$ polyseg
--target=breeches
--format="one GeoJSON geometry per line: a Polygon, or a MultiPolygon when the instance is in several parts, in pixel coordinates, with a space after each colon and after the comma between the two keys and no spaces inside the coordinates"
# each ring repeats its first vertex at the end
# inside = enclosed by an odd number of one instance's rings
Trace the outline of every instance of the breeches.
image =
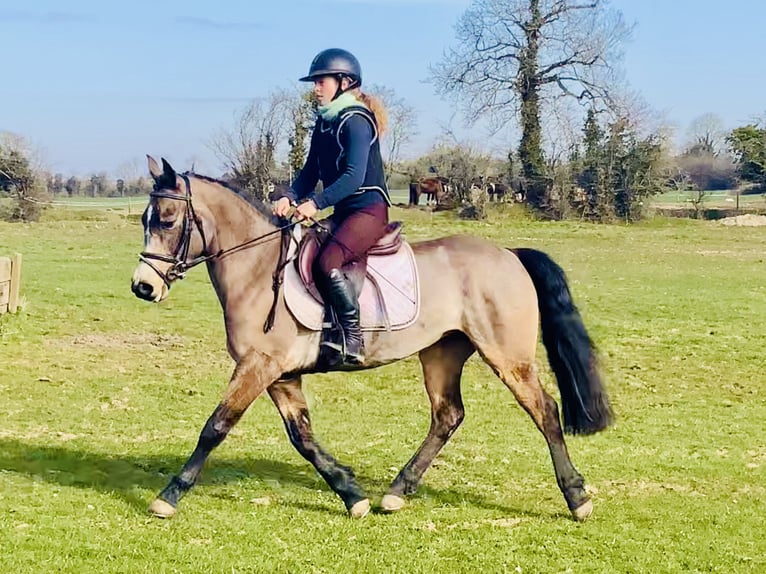
{"type": "Polygon", "coordinates": [[[385,230],[388,223],[388,206],[383,202],[378,202],[358,210],[339,220],[335,220],[336,227],[330,238],[325,241],[315,262],[313,273],[316,281],[321,281],[334,268],[340,269],[351,263],[357,263],[366,268],[367,251],[385,234],[385,230]],[[321,274],[321,278],[316,275],[321,274]]]}

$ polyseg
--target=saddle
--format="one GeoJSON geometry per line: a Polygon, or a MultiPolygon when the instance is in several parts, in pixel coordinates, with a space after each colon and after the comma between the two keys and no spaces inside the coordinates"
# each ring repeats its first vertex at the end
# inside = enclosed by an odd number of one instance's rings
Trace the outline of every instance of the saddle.
{"type": "MultiPolygon", "coordinates": [[[[364,265],[354,264],[344,267],[344,271],[351,280],[359,296],[361,326],[363,330],[396,330],[405,328],[413,323],[417,318],[419,307],[419,287],[414,255],[410,246],[401,236],[402,222],[390,222],[384,235],[368,252],[366,271],[364,265]]],[[[322,330],[324,307],[321,295],[315,285],[312,272],[313,263],[324,240],[330,236],[331,231],[326,220],[321,227],[312,226],[300,241],[294,263],[286,268],[284,281],[285,297],[288,308],[297,320],[307,328],[314,330],[322,330]]]]}
{"type": "MultiPolygon", "coordinates": [[[[297,264],[301,279],[306,287],[318,302],[322,303],[322,297],[315,285],[312,270],[314,261],[322,245],[332,232],[331,227],[323,222],[324,229],[317,228],[317,226],[312,226],[300,244],[298,251],[297,264]]],[[[402,243],[401,232],[402,222],[393,222],[388,224],[385,234],[368,252],[368,258],[372,256],[379,256],[392,255],[398,252],[402,243]]],[[[358,294],[360,290],[360,278],[351,265],[350,270],[347,266],[344,270],[354,283],[358,294]]]]}

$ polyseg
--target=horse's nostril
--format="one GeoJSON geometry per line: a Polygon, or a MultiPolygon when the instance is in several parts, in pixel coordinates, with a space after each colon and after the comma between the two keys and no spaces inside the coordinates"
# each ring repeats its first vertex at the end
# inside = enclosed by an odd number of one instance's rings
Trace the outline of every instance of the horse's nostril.
{"type": "Polygon", "coordinates": [[[154,291],[153,287],[149,283],[143,282],[133,283],[132,289],[135,295],[139,297],[144,299],[148,299],[152,298],[153,291],[154,291]]]}

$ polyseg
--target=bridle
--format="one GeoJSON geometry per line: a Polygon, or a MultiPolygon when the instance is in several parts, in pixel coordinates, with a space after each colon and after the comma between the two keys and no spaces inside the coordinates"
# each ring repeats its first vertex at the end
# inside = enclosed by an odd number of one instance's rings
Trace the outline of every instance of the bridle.
{"type": "Polygon", "coordinates": [[[155,184],[149,198],[163,198],[186,202],[186,206],[180,240],[173,255],[168,255],[144,251],[139,254],[139,260],[149,266],[163,281],[169,289],[172,282],[178,279],[183,279],[188,270],[200,264],[239,250],[262,243],[267,239],[285,230],[292,228],[300,222],[294,221],[278,227],[274,230],[227,249],[221,249],[214,253],[207,253],[208,248],[202,225],[194,210],[190,181],[186,174],[178,174],[185,182],[185,194],[181,195],[164,191],[155,184]],[[192,235],[195,228],[202,238],[203,247],[201,255],[190,260],[188,258],[192,235]],[[153,261],[160,261],[173,264],[165,273],[153,261]]]}
{"type": "Polygon", "coordinates": [[[214,253],[208,253],[208,247],[202,225],[194,210],[190,182],[187,174],[177,174],[185,181],[185,192],[183,196],[162,190],[156,183],[149,198],[164,198],[186,202],[186,206],[180,240],[172,256],[144,251],[140,253],[139,260],[149,266],[163,281],[168,288],[175,279],[183,279],[188,270],[200,264],[249,247],[255,246],[273,239],[276,234],[281,234],[280,253],[272,279],[273,301],[263,329],[267,334],[274,326],[280,287],[283,281],[285,267],[289,262],[288,254],[290,241],[295,239],[289,230],[300,224],[300,221],[290,221],[269,232],[229,248],[221,249],[214,253]],[[203,248],[200,256],[188,260],[192,234],[195,227],[202,238],[203,248]],[[173,264],[165,273],[152,261],[161,261],[173,264]]]}
{"type": "Polygon", "coordinates": [[[184,201],[186,206],[180,240],[173,255],[168,255],[143,251],[139,255],[139,260],[149,266],[163,281],[168,288],[175,279],[183,279],[187,270],[210,258],[205,254],[187,262],[192,233],[195,227],[199,232],[203,243],[203,254],[207,252],[207,245],[203,229],[195,213],[192,201],[191,186],[187,175],[180,175],[185,183],[185,192],[183,196],[165,191],[159,188],[156,182],[149,198],[163,198],[184,201]],[[152,261],[160,261],[173,264],[165,273],[152,261]]]}

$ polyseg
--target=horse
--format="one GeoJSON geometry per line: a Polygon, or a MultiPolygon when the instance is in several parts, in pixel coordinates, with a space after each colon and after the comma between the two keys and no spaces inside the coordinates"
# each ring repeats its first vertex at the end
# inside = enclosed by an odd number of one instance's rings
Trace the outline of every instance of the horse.
{"type": "Polygon", "coordinates": [[[419,205],[419,200],[421,195],[425,195],[427,205],[431,203],[438,204],[440,199],[444,197],[448,189],[448,179],[441,177],[426,177],[410,183],[409,188],[410,196],[409,205],[419,205]]]}
{"type": "Polygon", "coordinates": [[[484,190],[487,194],[490,201],[502,201],[504,197],[510,189],[511,187],[499,181],[482,176],[474,178],[471,182],[471,189],[484,190]]]}
{"type": "Polygon", "coordinates": [[[491,201],[502,201],[509,189],[507,185],[501,182],[497,181],[488,181],[486,184],[486,189],[491,201]]]}
{"type": "MultiPolygon", "coordinates": [[[[506,249],[472,236],[450,236],[411,244],[424,297],[415,321],[404,329],[364,332],[366,355],[364,364],[349,369],[370,369],[418,354],[431,407],[431,426],[422,444],[397,475],[380,502],[382,512],[395,512],[406,506],[406,497],[414,494],[426,470],[462,422],[465,413],[459,387],[465,361],[476,352],[488,364],[532,419],[547,442],[557,484],[575,521],[587,520],[594,509],[581,474],[576,470],[567,451],[556,401],[544,390],[538,378],[535,355],[539,329],[560,389],[565,432],[587,435],[604,429],[611,423],[611,407],[597,367],[596,351],[572,298],[563,270],[545,253],[529,248],[506,249]]],[[[275,217],[267,204],[247,199],[222,181],[190,172],[178,174],[164,158],[161,166],[148,155],[149,170],[155,184],[143,215],[144,245],[130,285],[135,296],[154,303],[165,300],[173,283],[193,267],[204,262],[223,311],[228,351],[236,364],[221,400],[204,425],[191,456],[148,507],[151,515],[167,519],[176,514],[179,501],[193,487],[210,452],[221,443],[257,397],[266,391],[280,413],[291,444],[309,461],[343,502],[352,519],[367,515],[372,504],[350,468],[338,462],[315,439],[300,377],[316,371],[321,333],[304,327],[293,317],[274,277],[283,252],[280,237],[297,222],[275,217]]]]}

